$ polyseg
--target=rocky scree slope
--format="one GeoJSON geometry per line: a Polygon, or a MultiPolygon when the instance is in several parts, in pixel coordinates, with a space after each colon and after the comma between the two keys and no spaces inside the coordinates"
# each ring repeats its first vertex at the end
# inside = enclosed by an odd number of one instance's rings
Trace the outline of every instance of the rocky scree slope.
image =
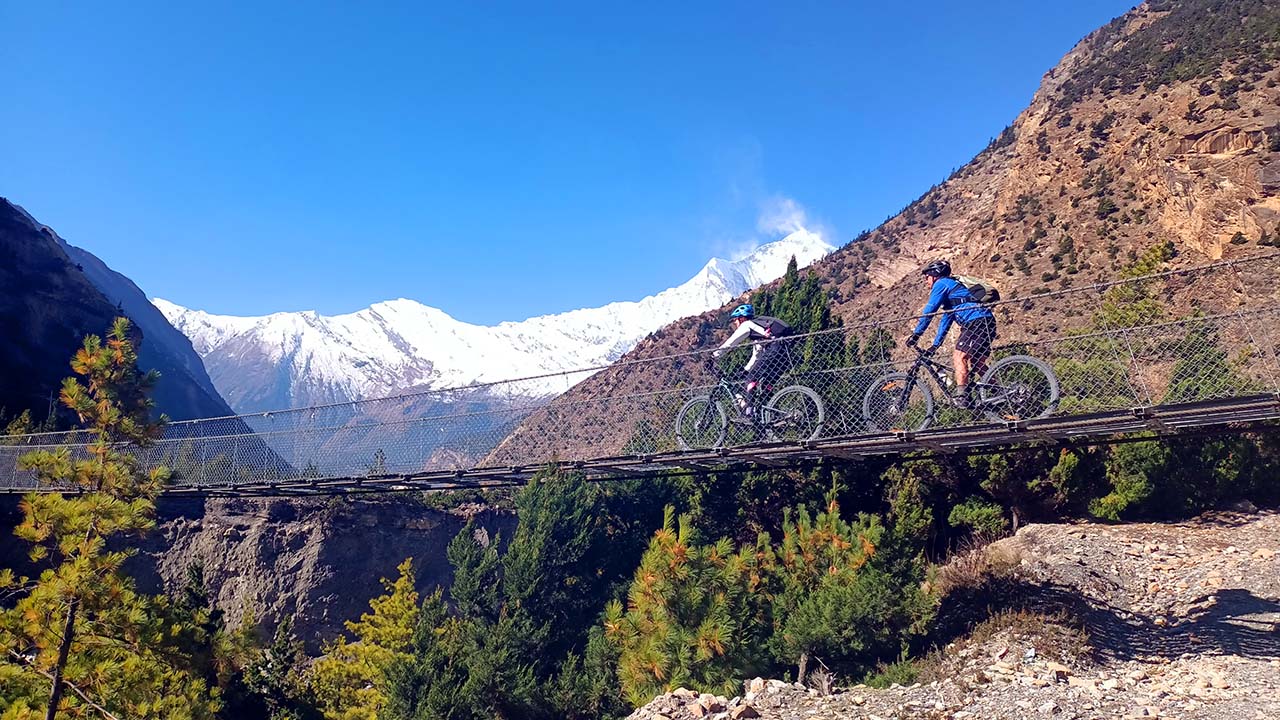
{"type": "MultiPolygon", "coordinates": [[[[843,718],[865,720],[1020,720],[1029,716],[1074,719],[1179,718],[1185,720],[1269,720],[1280,716],[1280,515],[1221,511],[1178,524],[1090,525],[1028,525],[1014,536],[961,558],[949,571],[969,576],[976,565],[991,575],[979,594],[964,601],[970,611],[995,614],[924,662],[919,683],[879,690],[862,685],[822,687],[815,676],[807,687],[778,680],[747,680],[739,698],[720,698],[677,690],[632,713],[632,720],[757,717],[784,720],[843,718]]],[[[944,613],[954,597],[974,588],[959,588],[943,599],[944,613]]]]}
{"type": "MultiPolygon", "coordinates": [[[[1008,300],[1109,279],[1149,248],[1168,241],[1177,253],[1169,267],[1191,266],[1218,259],[1275,252],[1280,222],[1280,4],[1270,0],[1177,0],[1145,3],[1086,37],[1046,74],[1029,107],[969,163],[882,224],[813,265],[811,269],[831,296],[833,316],[847,325],[912,316],[928,294],[917,273],[929,259],[947,257],[958,272],[996,280],[1008,300]]],[[[1058,336],[1086,321],[1098,294],[1082,293],[1035,305],[1034,321],[1028,321],[1017,302],[998,309],[1002,341],[1058,336]]],[[[594,376],[557,400],[561,404],[673,386],[688,379],[689,369],[678,362],[622,366],[594,376]]],[[[670,324],[638,344],[625,360],[672,355],[706,347],[723,337],[722,320],[734,300],[714,311],[670,324]]],[[[507,442],[502,452],[514,457],[527,455],[523,442],[545,442],[552,421],[567,444],[557,449],[566,457],[577,456],[572,437],[581,436],[598,454],[600,439],[584,428],[604,420],[582,409],[578,428],[562,426],[559,415],[533,415],[507,442]]],[[[1163,297],[1174,313],[1237,307],[1235,274],[1222,272],[1191,295],[1167,289],[1163,297]]],[[[904,338],[912,326],[905,320],[890,328],[904,338]]],[[[606,451],[618,452],[626,438],[616,438],[606,451]]]]}
{"type": "Polygon", "coordinates": [[[154,394],[158,409],[174,419],[226,416],[232,412],[218,395],[188,340],[174,329],[129,279],[115,272],[95,256],[68,243],[21,208],[0,197],[0,331],[6,339],[0,350],[0,407],[12,415],[29,408],[37,419],[44,417],[63,380],[70,372],[69,361],[86,334],[105,334],[113,318],[123,311],[133,322],[142,339],[139,355],[140,366],[162,372],[154,394]]]}
{"type": "MultiPolygon", "coordinates": [[[[688,282],[635,302],[623,302],[491,326],[478,326],[456,320],[440,310],[406,299],[383,302],[351,314],[324,317],[314,312],[279,313],[263,317],[231,317],[190,310],[161,299],[154,301],[171,321],[191,339],[207,365],[218,388],[238,412],[272,410],[386,396],[409,389],[450,388],[601,366],[616,360],[649,333],[673,321],[717,307],[745,291],[780,277],[793,255],[802,266],[819,259],[834,249],[817,234],[801,229],[736,261],[713,259],[688,282]]],[[[577,374],[495,388],[495,392],[536,398],[559,394],[587,374],[577,374]]]]}

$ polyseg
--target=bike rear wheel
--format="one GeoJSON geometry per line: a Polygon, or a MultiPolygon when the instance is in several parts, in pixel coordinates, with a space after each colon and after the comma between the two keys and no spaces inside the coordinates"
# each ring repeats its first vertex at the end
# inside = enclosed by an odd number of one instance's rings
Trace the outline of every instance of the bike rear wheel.
{"type": "Polygon", "coordinates": [[[864,416],[873,431],[889,432],[896,431],[919,431],[927,427],[932,420],[934,412],[933,399],[928,387],[917,379],[909,378],[906,373],[889,373],[875,380],[867,390],[863,404],[864,416]]]}
{"type": "Polygon", "coordinates": [[[1060,389],[1058,379],[1048,364],[1036,358],[1020,355],[1003,358],[992,365],[982,377],[977,388],[980,406],[989,420],[996,422],[1027,420],[1047,416],[1056,410],[1060,399],[1060,389]]]}
{"type": "Polygon", "coordinates": [[[820,435],[825,418],[825,406],[820,396],[810,388],[799,385],[794,385],[783,388],[775,394],[765,407],[763,418],[769,439],[790,442],[801,442],[815,439],[820,435]]]}
{"type": "Polygon", "coordinates": [[[712,449],[722,447],[725,440],[728,424],[727,416],[723,407],[709,396],[701,396],[690,400],[683,405],[676,416],[676,438],[682,450],[712,449]]]}

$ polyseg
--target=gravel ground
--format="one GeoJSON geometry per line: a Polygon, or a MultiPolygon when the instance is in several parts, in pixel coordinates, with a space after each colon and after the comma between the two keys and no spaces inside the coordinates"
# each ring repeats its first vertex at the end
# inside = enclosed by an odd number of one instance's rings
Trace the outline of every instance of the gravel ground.
{"type": "Polygon", "coordinates": [[[795,720],[834,718],[885,720],[892,718],[1017,719],[1036,717],[1075,719],[1153,718],[1221,720],[1280,720],[1280,513],[1214,513],[1185,523],[1110,525],[1031,525],[984,551],[1012,567],[995,588],[985,587],[995,618],[972,617],[953,621],[972,632],[949,643],[921,667],[929,682],[880,690],[854,685],[829,694],[776,680],[746,681],[741,698],[720,698],[677,690],[632,713],[633,720],[731,719],[756,717],[795,720]]]}

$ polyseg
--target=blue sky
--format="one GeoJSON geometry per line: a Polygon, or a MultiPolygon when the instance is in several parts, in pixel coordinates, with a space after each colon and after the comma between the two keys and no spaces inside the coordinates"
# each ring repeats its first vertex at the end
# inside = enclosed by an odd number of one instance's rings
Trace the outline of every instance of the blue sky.
{"type": "Polygon", "coordinates": [[[149,294],[212,312],[240,315],[313,308],[327,314],[353,311],[384,298],[411,297],[470,322],[489,323],[640,297],[686,280],[713,254],[726,255],[777,236],[760,222],[782,201],[794,201],[835,245],[880,222],[973,156],[1027,104],[1041,77],[1081,36],[1131,7],[1128,0],[963,3],[920,0],[908,3],[710,2],[648,3],[323,3],[280,5],[253,2],[185,3],[0,2],[0,62],[5,78],[0,114],[0,192],[136,281],[149,294]]]}

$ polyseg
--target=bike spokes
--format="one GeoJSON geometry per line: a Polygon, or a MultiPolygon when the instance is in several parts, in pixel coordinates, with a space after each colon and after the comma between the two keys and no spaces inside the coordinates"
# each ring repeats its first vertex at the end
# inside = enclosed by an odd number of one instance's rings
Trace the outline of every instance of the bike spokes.
{"type": "Polygon", "coordinates": [[[929,423],[933,413],[932,399],[922,382],[901,373],[893,373],[876,380],[868,390],[864,400],[864,415],[873,431],[902,431],[923,429],[929,423]]]}
{"type": "Polygon", "coordinates": [[[723,408],[709,397],[700,397],[688,401],[677,415],[676,424],[677,438],[683,449],[709,449],[723,446],[728,422],[723,408]]]}
{"type": "Polygon", "coordinates": [[[779,391],[764,409],[764,420],[770,438],[791,442],[798,442],[817,438],[821,432],[825,411],[823,402],[816,392],[804,386],[792,386],[779,391]]]}
{"type": "Polygon", "coordinates": [[[1016,356],[1000,360],[984,375],[977,388],[981,408],[992,421],[1016,421],[1042,417],[1056,410],[1059,395],[1058,384],[1051,370],[1043,362],[1030,357],[1016,356]]]}

